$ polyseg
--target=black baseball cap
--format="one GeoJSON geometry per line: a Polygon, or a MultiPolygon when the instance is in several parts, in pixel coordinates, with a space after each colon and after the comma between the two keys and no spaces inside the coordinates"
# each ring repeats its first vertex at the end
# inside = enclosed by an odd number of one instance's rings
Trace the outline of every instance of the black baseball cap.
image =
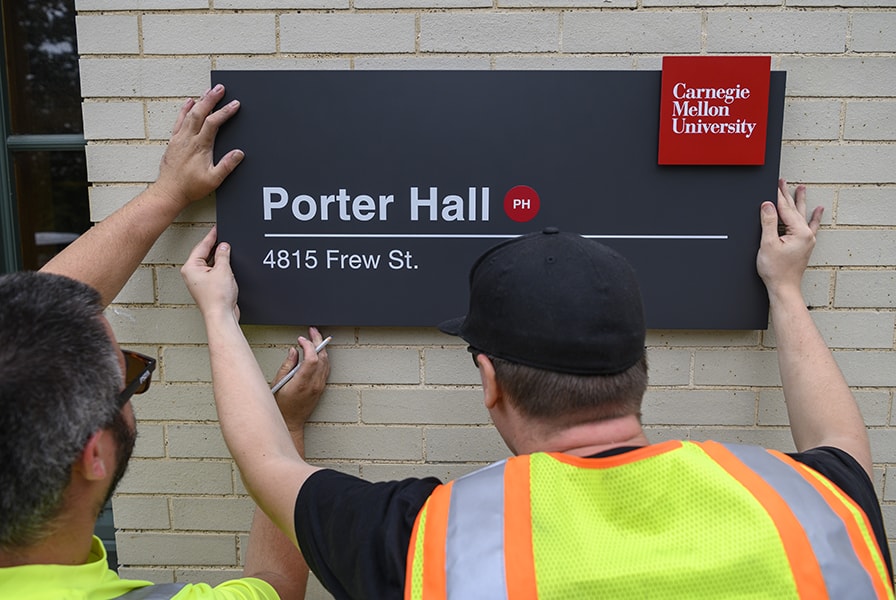
{"type": "Polygon", "coordinates": [[[461,337],[472,347],[488,355],[529,366],[558,372],[587,375],[607,375],[621,372],[637,363],[644,354],[646,329],[641,294],[634,269],[622,255],[597,241],[550,227],[496,245],[484,253],[471,267],[468,315],[440,323],[439,330],[461,337]]]}

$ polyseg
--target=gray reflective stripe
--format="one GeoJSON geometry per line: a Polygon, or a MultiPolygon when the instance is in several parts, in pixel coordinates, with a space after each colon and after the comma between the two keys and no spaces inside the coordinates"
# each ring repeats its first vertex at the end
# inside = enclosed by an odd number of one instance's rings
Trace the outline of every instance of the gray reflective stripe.
{"type": "Polygon", "coordinates": [[[169,583],[165,584],[152,585],[135,589],[112,600],[169,600],[179,593],[187,584],[183,583],[169,583]]]}
{"type": "Polygon", "coordinates": [[[814,553],[820,565],[824,581],[830,598],[876,598],[871,576],[862,565],[855,553],[846,528],[843,522],[817,490],[789,465],[759,447],[733,444],[723,444],[733,454],[774,488],[790,508],[806,533],[814,553]]]}
{"type": "Polygon", "coordinates": [[[466,600],[478,598],[497,600],[507,599],[504,557],[504,460],[455,480],[452,486],[446,541],[446,568],[447,598],[451,600],[466,600]]]}

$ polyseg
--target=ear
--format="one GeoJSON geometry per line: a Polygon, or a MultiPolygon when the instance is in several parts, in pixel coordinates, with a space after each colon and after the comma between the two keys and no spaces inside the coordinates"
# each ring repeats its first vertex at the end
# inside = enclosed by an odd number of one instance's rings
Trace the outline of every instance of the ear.
{"type": "Polygon", "coordinates": [[[104,429],[100,429],[93,433],[88,440],[83,450],[76,463],[76,469],[81,472],[84,478],[88,480],[100,480],[105,479],[107,475],[106,456],[109,452],[107,447],[111,442],[111,435],[109,431],[104,429]]]}
{"type": "Polygon", "coordinates": [[[495,378],[495,372],[494,365],[485,354],[479,354],[477,357],[484,396],[484,403],[486,408],[490,410],[496,407],[501,400],[503,395],[500,386],[495,378]]]}

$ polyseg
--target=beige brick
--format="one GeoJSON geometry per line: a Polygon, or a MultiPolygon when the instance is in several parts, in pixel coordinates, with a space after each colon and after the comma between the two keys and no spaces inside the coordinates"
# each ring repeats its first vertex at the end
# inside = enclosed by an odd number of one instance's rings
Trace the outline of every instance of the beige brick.
{"type": "Polygon", "coordinates": [[[583,11],[564,14],[562,51],[575,53],[588,52],[618,53],[633,52],[659,52],[667,54],[690,53],[699,53],[701,48],[702,18],[699,12],[684,11],[676,12],[669,11],[631,12],[602,11],[598,12],[583,11]]]}
{"type": "Polygon", "coordinates": [[[483,404],[483,395],[480,389],[473,390],[439,389],[392,390],[378,388],[361,391],[361,417],[364,422],[373,424],[382,423],[414,424],[419,423],[454,424],[485,424],[490,423],[488,413],[483,404]]]}
{"type": "MultiPolygon", "coordinates": [[[[896,52],[896,38],[893,34],[896,29],[896,13],[890,12],[856,12],[851,15],[851,38],[850,49],[855,52],[896,52]]],[[[892,2],[887,4],[892,8],[892,2]]]]}
{"type": "Polygon", "coordinates": [[[295,57],[285,56],[224,56],[216,59],[216,70],[222,70],[348,70],[352,68],[352,59],[344,57],[322,56],[295,57]]]}
{"type": "Polygon", "coordinates": [[[144,185],[94,185],[89,188],[90,208],[90,217],[93,222],[98,222],[104,219],[143,191],[147,187],[144,185]]]}
{"type": "Polygon", "coordinates": [[[756,346],[759,341],[759,331],[710,331],[688,330],[647,330],[646,346],[665,348],[697,346],[717,346],[721,347],[740,346],[756,346]]]}
{"type": "MultiPolygon", "coordinates": [[[[449,55],[433,54],[423,55],[416,54],[412,55],[379,55],[358,57],[353,62],[355,70],[425,70],[429,71],[444,70],[488,70],[493,68],[493,61],[489,56],[481,55],[449,55]]],[[[496,63],[494,68],[499,68],[496,63]]]]}
{"type": "Polygon", "coordinates": [[[808,307],[826,307],[830,305],[834,278],[834,272],[829,270],[813,269],[805,272],[803,278],[801,288],[808,307]]]}
{"type": "Polygon", "coordinates": [[[896,270],[842,270],[837,273],[834,301],[836,307],[869,307],[896,308],[896,270]]]}
{"type": "Polygon", "coordinates": [[[698,385],[755,386],[780,386],[780,380],[777,363],[777,356],[775,352],[767,351],[734,350],[716,351],[708,351],[696,350],[695,355],[694,382],[698,385]]]}
{"type": "Polygon", "coordinates": [[[150,268],[138,268],[115,298],[114,303],[118,304],[122,303],[127,304],[152,304],[155,300],[155,296],[153,276],[153,270],[150,268]]]}
{"type": "MultiPolygon", "coordinates": [[[[862,413],[866,426],[886,426],[889,420],[890,400],[889,392],[881,390],[858,391],[852,390],[862,413]]],[[[782,390],[765,390],[760,393],[758,415],[758,423],[762,426],[787,426],[789,422],[787,411],[782,390]]]]}
{"type": "Polygon", "coordinates": [[[117,532],[116,537],[119,558],[122,564],[131,565],[234,565],[236,561],[236,540],[234,535],[200,534],[185,534],[135,533],[117,532]]]}
{"type": "Polygon", "coordinates": [[[780,58],[779,68],[787,72],[787,92],[789,96],[828,97],[893,97],[896,93],[896,59],[887,56],[863,57],[850,56],[838,57],[793,55],[780,58]]]}
{"type": "Polygon", "coordinates": [[[840,190],[837,208],[837,224],[896,226],[896,187],[850,187],[840,190]]]}
{"type": "MultiPolygon", "coordinates": [[[[173,384],[153,383],[149,391],[136,399],[133,404],[136,415],[139,421],[160,421],[164,420],[179,421],[203,421],[216,420],[217,416],[211,386],[207,384],[173,384]]],[[[166,354],[166,366],[171,364],[175,359],[166,354]]]]}
{"type": "Polygon", "coordinates": [[[785,102],[784,124],[782,136],[784,140],[837,140],[840,136],[840,114],[842,107],[842,102],[838,100],[826,99],[790,99],[785,102]]]}
{"type": "Polygon", "coordinates": [[[334,350],[329,381],[333,383],[377,384],[420,384],[420,355],[417,350],[397,348],[380,349],[354,348],[340,348],[337,356],[334,350]]]}
{"type": "Polygon", "coordinates": [[[874,141],[881,140],[892,141],[896,140],[896,125],[892,116],[896,113],[896,101],[890,100],[874,100],[872,101],[850,101],[846,103],[846,115],[844,127],[844,138],[848,140],[867,140],[874,141]]]}
{"type": "Polygon", "coordinates": [[[739,425],[746,426],[755,424],[757,395],[755,392],[720,390],[676,390],[650,389],[646,395],[643,407],[643,423],[650,424],[739,425]]]}
{"type": "Polygon", "coordinates": [[[133,15],[107,15],[76,15],[76,29],[78,37],[78,51],[79,55],[98,54],[137,54],[140,50],[139,44],[138,21],[137,17],[133,15]]]}
{"type": "Polygon", "coordinates": [[[578,8],[586,9],[589,8],[634,8],[636,4],[635,0],[576,0],[573,2],[570,0],[499,0],[498,5],[503,8],[566,8],[574,4],[578,8]]]}
{"type": "MultiPolygon", "coordinates": [[[[282,347],[283,356],[277,355],[277,366],[285,356],[286,349],[290,346],[299,347],[297,340],[298,336],[310,337],[309,326],[285,326],[243,325],[243,330],[247,339],[251,345],[277,345],[282,347]]],[[[354,328],[344,327],[323,327],[318,329],[323,337],[332,336],[333,340],[327,348],[331,361],[338,356],[339,351],[342,347],[355,345],[356,336],[354,328]]]]}
{"type": "Polygon", "coordinates": [[[325,9],[344,9],[349,8],[349,0],[215,0],[215,8],[222,9],[325,9]]]}
{"type": "MultiPolygon", "coordinates": [[[[896,352],[888,351],[835,351],[834,356],[847,381],[851,386],[864,387],[896,387],[896,352]]],[[[893,449],[896,451],[896,444],[893,449]]]]}
{"type": "Polygon", "coordinates": [[[458,337],[445,334],[435,327],[424,328],[394,327],[359,327],[357,331],[357,343],[361,345],[380,345],[387,346],[448,345],[462,349],[466,347],[466,343],[458,337]]]}
{"type": "Polygon", "coordinates": [[[516,55],[499,55],[494,58],[494,69],[499,70],[584,70],[597,71],[632,70],[636,64],[632,56],[573,55],[536,55],[532,54],[516,55]]]}
{"type": "Polygon", "coordinates": [[[145,135],[144,113],[142,102],[85,102],[82,106],[85,139],[89,140],[108,139],[143,139],[145,135]]]}
{"type": "Polygon", "coordinates": [[[885,473],[885,483],[883,500],[890,502],[896,501],[896,467],[888,466],[885,473]]]}
{"type": "Polygon", "coordinates": [[[877,463],[891,463],[896,462],[896,447],[892,442],[892,430],[871,428],[868,432],[869,438],[871,445],[872,456],[877,463]]]}
{"type": "Polygon", "coordinates": [[[86,152],[89,179],[94,182],[114,183],[123,182],[151,182],[157,178],[160,160],[165,150],[165,146],[158,144],[129,145],[125,144],[105,144],[101,145],[87,145],[86,152]]]}
{"type": "Polygon", "coordinates": [[[848,25],[848,14],[832,12],[782,11],[766,12],[758,10],[731,12],[708,12],[706,22],[706,49],[710,54],[726,52],[753,53],[841,53],[845,50],[848,25]],[[788,35],[780,35],[785,30],[788,35]]]}
{"type": "Polygon", "coordinates": [[[143,47],[146,54],[238,54],[242,53],[267,54],[276,52],[275,15],[260,13],[224,14],[175,14],[145,15],[142,19],[143,47]]]}
{"type": "Polygon", "coordinates": [[[115,527],[119,529],[171,529],[171,524],[167,498],[163,496],[128,496],[116,495],[113,499],[113,514],[115,527]]]}
{"type": "Polygon", "coordinates": [[[248,497],[240,498],[172,498],[172,522],[175,529],[183,531],[193,530],[212,531],[249,531],[256,504],[248,497]]]}
{"type": "Polygon", "coordinates": [[[166,381],[173,382],[211,382],[211,373],[208,349],[204,346],[200,347],[192,347],[172,346],[165,348],[164,353],[166,364],[166,381]]]}
{"type": "Polygon", "coordinates": [[[360,392],[352,388],[339,388],[330,386],[326,389],[313,413],[309,416],[309,422],[324,423],[360,423],[360,392]]]}
{"type": "Polygon", "coordinates": [[[151,494],[228,494],[233,493],[231,462],[227,461],[161,460],[137,459],[131,460],[126,474],[119,485],[118,493],[151,494]]]}
{"type": "MultiPolygon", "coordinates": [[[[171,0],[76,0],[76,9],[80,11],[137,10],[162,10],[169,11],[172,7],[171,0]]],[[[177,8],[182,10],[195,9],[204,9],[208,8],[208,0],[178,0],[177,4],[177,8]]]]}
{"type": "Polygon", "coordinates": [[[106,314],[120,343],[136,342],[147,343],[176,343],[203,344],[207,341],[204,326],[198,311],[170,308],[161,308],[136,306],[124,307],[119,306],[106,314]]]}
{"type": "Polygon", "coordinates": [[[648,348],[647,352],[649,381],[651,385],[658,386],[686,385],[690,384],[691,358],[691,350],[669,350],[653,348],[648,348]]]}
{"type": "Polygon", "coordinates": [[[390,426],[350,426],[308,425],[305,429],[305,440],[307,457],[310,462],[320,459],[344,459],[419,460],[423,459],[423,442],[421,429],[416,427],[390,426]]]}
{"type": "Polygon", "coordinates": [[[776,0],[642,0],[642,6],[647,7],[674,7],[679,6],[687,8],[721,6],[730,7],[741,6],[750,7],[777,6],[781,4],[776,0]]]}
{"type": "Polygon", "coordinates": [[[167,141],[172,135],[173,127],[176,122],[181,109],[184,105],[186,98],[174,100],[154,100],[146,102],[146,112],[145,116],[147,135],[148,139],[153,140],[160,140],[167,141]]]}
{"type": "Polygon", "coordinates": [[[169,305],[173,304],[180,305],[194,305],[195,303],[185,285],[180,272],[180,266],[160,266],[155,269],[158,282],[159,302],[161,304],[169,305]]]}
{"type": "MultiPolygon", "coordinates": [[[[860,311],[827,311],[815,310],[810,314],[828,346],[833,349],[840,348],[893,348],[893,329],[896,322],[896,314],[891,313],[860,311]]],[[[773,328],[765,339],[766,345],[777,346],[773,328]]]]}
{"type": "Polygon", "coordinates": [[[167,439],[168,455],[173,458],[229,458],[230,456],[218,425],[190,424],[168,424],[167,429],[167,439]]]}
{"type": "Polygon", "coordinates": [[[280,16],[280,51],[285,52],[318,53],[359,53],[414,52],[416,31],[415,16],[409,13],[377,13],[310,13],[284,14],[280,16]]]}
{"type": "Polygon", "coordinates": [[[205,57],[193,58],[188,57],[166,58],[113,58],[82,58],[80,62],[81,92],[85,98],[100,97],[152,97],[156,96],[181,97],[198,97],[209,85],[210,59],[205,57]]]}
{"type": "Polygon", "coordinates": [[[473,461],[480,462],[484,461],[489,462],[503,459],[510,456],[510,452],[496,429],[492,426],[480,426],[478,427],[427,427],[425,431],[426,460],[432,462],[466,462],[473,461]]]}
{"type": "Polygon", "coordinates": [[[819,235],[816,247],[811,260],[814,265],[871,266],[890,266],[894,263],[892,250],[896,245],[896,230],[863,229],[861,230],[828,230],[819,235]]]}
{"type": "Polygon", "coordinates": [[[896,183],[896,171],[888,167],[896,160],[896,146],[880,144],[844,145],[804,145],[794,146],[785,144],[782,149],[781,172],[788,174],[791,180],[798,181],[830,183],[896,183]]]}
{"type": "Polygon", "coordinates": [[[425,52],[446,52],[465,53],[488,52],[546,52],[559,50],[559,14],[546,12],[505,12],[448,13],[423,13],[420,18],[420,51],[425,52]]]}
{"type": "Polygon", "coordinates": [[[137,439],[133,453],[134,457],[149,458],[160,458],[165,456],[164,429],[161,425],[156,425],[144,423],[138,426],[138,434],[137,439]]]}
{"type": "Polygon", "coordinates": [[[175,582],[174,574],[174,570],[161,568],[135,568],[123,566],[118,569],[119,576],[123,579],[131,579],[149,581],[156,584],[171,583],[175,582]]]}
{"type": "Polygon", "coordinates": [[[424,375],[425,383],[429,385],[461,384],[472,385],[482,384],[478,369],[473,365],[471,354],[466,351],[466,346],[442,349],[436,348],[427,348],[424,353],[424,375]]]}

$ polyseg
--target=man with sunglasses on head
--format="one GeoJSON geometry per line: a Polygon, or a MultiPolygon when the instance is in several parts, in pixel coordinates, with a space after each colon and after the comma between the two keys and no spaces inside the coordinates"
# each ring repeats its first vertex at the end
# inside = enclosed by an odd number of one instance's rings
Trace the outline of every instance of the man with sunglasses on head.
{"type": "MultiPolygon", "coordinates": [[[[109,569],[103,544],[93,535],[96,519],[124,473],[136,438],[136,424],[131,399],[148,390],[156,359],[119,348],[111,327],[103,314],[160,235],[184,208],[214,191],[244,157],[241,150],[232,150],[214,164],[212,150],[217,131],[240,107],[236,100],[214,111],[225,92],[220,85],[183,105],[160,165],[159,177],[146,190],[81,236],[38,272],[21,272],[0,276],[0,551],[0,598],[43,598],[139,599],[158,598],[223,599],[303,598],[308,570],[295,545],[258,510],[253,521],[243,577],[214,587],[204,584],[163,584],[121,579],[109,569]]],[[[320,394],[327,377],[326,356],[309,360],[281,395],[320,394]]],[[[292,348],[277,377],[296,364],[297,352],[292,348]]]]}
{"type": "MultiPolygon", "coordinates": [[[[776,203],[760,204],[761,239],[756,265],[768,291],[780,372],[796,452],[788,454],[747,445],[672,439],[651,445],[641,425],[641,401],[647,386],[646,329],[636,272],[620,254],[595,241],[549,228],[499,244],[477,259],[470,272],[470,307],[467,316],[443,323],[439,328],[466,341],[481,375],[484,405],[513,456],[448,483],[431,478],[371,483],[351,475],[309,465],[293,447],[287,428],[238,324],[237,286],[230,268],[230,245],[222,241],[215,250],[213,267],[207,262],[216,241],[213,231],[193,251],[181,271],[203,315],[208,333],[213,382],[223,434],[257,503],[286,531],[293,530],[310,568],[335,598],[428,600],[617,598],[893,598],[891,562],[881,512],[872,481],[872,458],[866,429],[855,399],[804,302],[800,283],[815,243],[822,208],[807,216],[805,188],[798,185],[794,198],[781,179],[776,203]]],[[[298,430],[314,406],[280,406],[291,432],[298,430]]]]}

